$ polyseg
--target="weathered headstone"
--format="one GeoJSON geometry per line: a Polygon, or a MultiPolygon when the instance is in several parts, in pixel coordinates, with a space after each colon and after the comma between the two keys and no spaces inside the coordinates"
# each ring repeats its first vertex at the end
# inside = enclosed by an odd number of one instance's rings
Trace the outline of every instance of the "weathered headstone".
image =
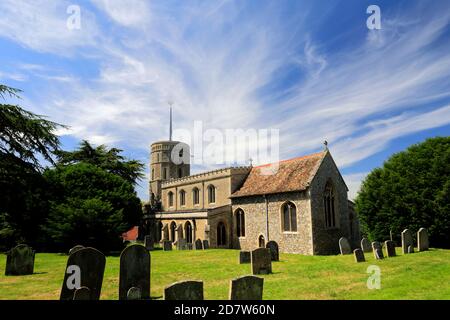
{"type": "Polygon", "coordinates": [[[278,244],[274,241],[269,241],[268,243],[267,241],[266,248],[268,248],[270,250],[271,256],[271,260],[274,261],[279,261],[279,249],[278,244]]]}
{"type": "Polygon", "coordinates": [[[69,255],[80,249],[84,248],[85,247],[81,245],[77,245],[73,247],[69,250],[69,255]]]}
{"type": "Polygon", "coordinates": [[[89,288],[85,287],[81,287],[75,290],[73,300],[90,300],[90,292],[89,288]]]}
{"type": "Polygon", "coordinates": [[[140,289],[142,299],[146,299],[150,298],[150,278],[151,258],[150,253],[144,246],[137,244],[126,247],[122,252],[120,256],[120,266],[119,289],[119,300],[126,300],[129,289],[133,287],[140,289]]]}
{"type": "Polygon", "coordinates": [[[339,244],[340,252],[342,255],[352,254],[351,247],[348,241],[345,237],[341,237],[339,240],[339,244]]]}
{"type": "Polygon", "coordinates": [[[90,295],[88,300],[99,300],[101,291],[106,260],[104,254],[93,248],[88,247],[76,251],[70,255],[68,259],[61,291],[60,300],[73,300],[76,289],[83,287],[83,286],[89,288],[90,295]]]}
{"type": "Polygon", "coordinates": [[[177,240],[176,245],[177,250],[187,250],[187,244],[186,239],[182,238],[181,238],[177,240]]]}
{"type": "Polygon", "coordinates": [[[203,248],[204,250],[209,249],[209,241],[207,240],[203,240],[203,248]]]}
{"type": "Polygon", "coordinates": [[[403,254],[407,254],[408,252],[408,247],[412,245],[413,245],[413,240],[411,231],[409,229],[405,229],[401,234],[402,246],[402,250],[403,254]]]}
{"type": "Polygon", "coordinates": [[[131,287],[127,292],[126,300],[138,300],[142,299],[142,296],[141,289],[137,287],[131,287]]]}
{"type": "Polygon", "coordinates": [[[13,248],[7,252],[6,266],[5,271],[5,275],[26,275],[33,274],[34,268],[35,253],[32,248],[25,244],[20,244],[13,248]]]}
{"type": "Polygon", "coordinates": [[[203,248],[203,244],[201,240],[199,239],[198,238],[195,242],[195,249],[198,250],[202,250],[203,248]]]}
{"type": "Polygon", "coordinates": [[[153,237],[149,235],[146,235],[144,239],[144,245],[147,250],[152,251],[154,248],[154,244],[153,237]]]}
{"type": "Polygon", "coordinates": [[[263,289],[264,279],[259,277],[253,276],[244,276],[234,279],[230,281],[230,292],[229,296],[230,300],[262,300],[263,294],[263,289]]]}
{"type": "Polygon", "coordinates": [[[186,249],[189,250],[193,250],[193,244],[191,243],[187,243],[186,245],[186,249]]]}
{"type": "Polygon", "coordinates": [[[366,253],[372,252],[372,248],[370,243],[368,239],[364,237],[363,239],[362,237],[361,244],[361,248],[365,254],[366,253]]]}
{"type": "Polygon", "coordinates": [[[372,247],[375,259],[379,260],[384,258],[384,257],[381,244],[377,241],[373,242],[372,243],[372,247]]]}
{"type": "Polygon", "coordinates": [[[386,240],[384,244],[387,258],[388,257],[392,257],[396,256],[395,246],[395,242],[391,240],[386,240]]]}
{"type": "Polygon", "coordinates": [[[239,258],[239,263],[241,264],[250,263],[251,261],[251,255],[250,251],[240,251],[239,258]]]}
{"type": "Polygon", "coordinates": [[[409,254],[414,253],[414,246],[413,245],[409,245],[408,248],[407,253],[409,254]]]}
{"type": "Polygon", "coordinates": [[[426,228],[420,228],[418,232],[417,233],[417,247],[418,251],[425,251],[429,249],[429,244],[428,233],[426,228]]]}
{"type": "Polygon", "coordinates": [[[162,242],[163,250],[166,251],[171,251],[172,249],[172,242],[168,240],[163,240],[162,242]]]}
{"type": "Polygon", "coordinates": [[[353,251],[355,260],[355,262],[365,262],[365,258],[363,250],[359,248],[358,248],[353,251]]]}
{"type": "Polygon", "coordinates": [[[177,282],[169,286],[164,289],[164,300],[203,300],[203,281],[180,281],[182,282],[177,282]]]}
{"type": "Polygon", "coordinates": [[[260,248],[253,250],[251,253],[251,257],[252,273],[255,274],[269,274],[272,272],[271,257],[270,250],[266,248],[260,248]]]}

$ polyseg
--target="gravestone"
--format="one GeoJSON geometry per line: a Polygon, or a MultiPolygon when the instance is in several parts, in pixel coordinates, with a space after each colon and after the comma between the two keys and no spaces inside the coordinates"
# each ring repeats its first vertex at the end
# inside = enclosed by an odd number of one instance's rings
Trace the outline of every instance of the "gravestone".
{"type": "Polygon", "coordinates": [[[239,258],[239,263],[241,264],[250,263],[251,261],[251,253],[248,251],[240,251],[239,258]]]}
{"type": "Polygon", "coordinates": [[[33,274],[34,269],[35,253],[32,248],[25,244],[20,244],[8,251],[7,254],[5,273],[5,275],[28,275],[33,274]]]}
{"type": "Polygon", "coordinates": [[[90,292],[89,288],[85,287],[81,287],[75,290],[73,300],[90,300],[90,292]]]}
{"type": "Polygon", "coordinates": [[[260,248],[253,250],[251,253],[251,257],[252,273],[255,274],[269,274],[272,272],[271,257],[270,250],[266,248],[260,248]]]}
{"type": "Polygon", "coordinates": [[[413,245],[409,245],[408,248],[407,253],[409,254],[414,253],[414,246],[413,245]]]}
{"type": "Polygon", "coordinates": [[[132,287],[139,288],[142,299],[150,299],[150,281],[151,259],[150,253],[144,246],[137,244],[133,245],[129,246],[123,250],[120,256],[120,265],[119,288],[119,300],[126,300],[128,292],[132,287]]]}
{"type": "Polygon", "coordinates": [[[372,252],[372,248],[370,243],[368,239],[364,237],[363,239],[362,237],[361,244],[361,248],[365,254],[366,253],[372,252]]]}
{"type": "Polygon", "coordinates": [[[262,300],[263,294],[263,287],[264,279],[259,277],[251,276],[244,276],[236,278],[230,281],[230,289],[229,300],[262,300]]]}
{"type": "Polygon", "coordinates": [[[168,240],[163,240],[162,242],[163,250],[166,251],[171,251],[172,249],[172,242],[168,240]]]}
{"type": "Polygon", "coordinates": [[[209,249],[209,241],[207,240],[203,240],[203,248],[204,250],[209,249]]]}
{"type": "Polygon", "coordinates": [[[138,300],[142,299],[142,296],[141,289],[137,287],[131,287],[127,292],[126,300],[138,300]]]}
{"type": "Polygon", "coordinates": [[[180,281],[182,282],[177,282],[169,286],[164,289],[164,300],[203,300],[203,281],[180,281]]]}
{"type": "Polygon", "coordinates": [[[429,249],[429,244],[428,233],[426,228],[420,228],[418,232],[417,233],[417,247],[418,251],[425,251],[429,249]]]}
{"type": "Polygon", "coordinates": [[[396,256],[395,247],[395,242],[391,240],[386,240],[384,244],[385,244],[385,249],[387,258],[388,257],[392,257],[396,256]]]}
{"type": "Polygon", "coordinates": [[[153,237],[149,235],[146,235],[144,239],[144,245],[147,250],[152,251],[154,248],[154,244],[153,237]]]}
{"type": "Polygon", "coordinates": [[[193,244],[191,243],[187,243],[186,245],[186,249],[189,250],[193,250],[193,244]]]}
{"type": "Polygon", "coordinates": [[[341,237],[339,240],[339,244],[340,252],[342,255],[352,254],[351,247],[348,241],[345,237],[341,237]]]}
{"type": "Polygon", "coordinates": [[[384,258],[384,257],[381,244],[377,241],[373,242],[372,243],[372,247],[375,259],[379,260],[384,258]]]}
{"type": "Polygon", "coordinates": [[[274,261],[279,261],[279,249],[278,244],[274,241],[269,241],[266,245],[266,249],[267,247],[270,251],[271,255],[271,260],[274,261]]]}
{"type": "Polygon", "coordinates": [[[186,239],[185,239],[182,238],[177,240],[176,245],[177,250],[187,250],[187,244],[186,239]]]}
{"type": "Polygon", "coordinates": [[[69,250],[69,255],[80,249],[84,248],[85,247],[81,245],[77,245],[73,247],[69,250]]]}
{"type": "Polygon", "coordinates": [[[408,247],[412,245],[413,245],[413,240],[411,231],[409,229],[405,229],[401,234],[402,246],[402,250],[403,254],[407,254],[408,252],[408,247]]]}
{"type": "Polygon", "coordinates": [[[83,286],[89,288],[89,294],[90,292],[89,300],[99,300],[101,291],[106,260],[104,254],[94,248],[87,247],[78,250],[71,254],[68,259],[61,291],[60,300],[73,300],[76,289],[83,287],[83,286]]]}
{"type": "Polygon", "coordinates": [[[198,250],[202,250],[203,248],[203,244],[201,240],[199,239],[198,238],[195,242],[195,249],[198,250]]]}
{"type": "Polygon", "coordinates": [[[363,250],[359,248],[358,248],[353,251],[355,260],[355,262],[365,262],[365,258],[363,250]]]}

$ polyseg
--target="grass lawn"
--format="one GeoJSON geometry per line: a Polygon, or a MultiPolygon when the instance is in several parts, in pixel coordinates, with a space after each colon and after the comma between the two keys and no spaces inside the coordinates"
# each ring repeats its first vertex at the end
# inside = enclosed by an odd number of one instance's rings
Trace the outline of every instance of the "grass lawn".
{"type": "MultiPolygon", "coordinates": [[[[397,247],[397,257],[376,261],[371,254],[366,254],[366,263],[354,263],[353,255],[339,256],[306,256],[290,254],[280,254],[280,262],[273,262],[273,274],[264,276],[264,299],[450,299],[450,250],[433,249],[403,256],[397,247]],[[370,274],[366,273],[368,265],[378,265],[381,270],[381,289],[368,289],[366,283],[370,274]]],[[[205,299],[227,299],[230,279],[252,273],[250,264],[238,265],[239,250],[219,250],[211,249],[204,251],[172,251],[166,252],[159,250],[151,251],[151,294],[153,298],[162,298],[164,287],[176,281],[191,279],[204,281],[205,299]]],[[[60,254],[37,253],[35,261],[35,274],[26,276],[4,276],[6,258],[5,254],[0,254],[0,299],[58,299],[68,256],[60,254]]],[[[101,299],[118,299],[119,257],[107,257],[105,273],[102,290],[101,299]]]]}

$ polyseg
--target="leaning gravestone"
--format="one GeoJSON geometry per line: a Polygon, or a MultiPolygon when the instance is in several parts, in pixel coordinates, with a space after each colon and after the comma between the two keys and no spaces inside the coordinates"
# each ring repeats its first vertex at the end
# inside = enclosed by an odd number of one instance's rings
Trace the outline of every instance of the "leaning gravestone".
{"type": "Polygon", "coordinates": [[[403,254],[407,254],[408,252],[408,247],[413,245],[413,240],[411,231],[409,229],[405,229],[401,234],[402,246],[402,250],[403,254]]]}
{"type": "Polygon", "coordinates": [[[32,248],[25,244],[20,244],[13,248],[7,252],[7,258],[6,262],[5,275],[26,275],[33,274],[34,268],[35,253],[32,248]]]}
{"type": "Polygon", "coordinates": [[[90,292],[89,288],[85,287],[81,287],[75,290],[73,300],[90,300],[90,292]]]}
{"type": "Polygon", "coordinates": [[[122,252],[120,256],[120,266],[119,289],[119,300],[126,300],[128,291],[134,287],[140,289],[141,298],[146,299],[150,298],[150,278],[151,258],[150,253],[144,246],[137,244],[126,247],[122,252]]]}
{"type": "Polygon", "coordinates": [[[203,240],[203,249],[209,249],[209,241],[207,240],[203,240]]]}
{"type": "Polygon", "coordinates": [[[250,263],[251,261],[251,253],[248,251],[240,251],[239,258],[239,263],[241,264],[250,263]]]}
{"type": "Polygon", "coordinates": [[[199,239],[198,238],[195,242],[195,250],[202,250],[203,248],[203,244],[201,240],[199,239]]]}
{"type": "Polygon", "coordinates": [[[359,248],[358,248],[353,251],[355,260],[355,262],[365,262],[365,258],[363,250],[359,248]]]}
{"type": "Polygon", "coordinates": [[[377,241],[373,242],[372,243],[372,247],[375,259],[380,260],[384,258],[384,257],[381,244],[377,241]]]}
{"type": "Polygon", "coordinates": [[[177,282],[169,286],[164,289],[164,300],[203,300],[203,281],[180,281],[182,282],[177,282]]]}
{"type": "Polygon", "coordinates": [[[138,300],[142,299],[142,296],[141,289],[137,287],[132,287],[127,291],[127,295],[126,299],[129,300],[138,300]]]}
{"type": "Polygon", "coordinates": [[[153,237],[149,235],[146,235],[144,239],[144,245],[147,250],[152,251],[154,248],[154,244],[153,237]]]}
{"type": "Polygon", "coordinates": [[[395,247],[395,242],[391,240],[386,240],[384,244],[385,244],[385,249],[387,258],[388,257],[392,257],[396,256],[395,247]]]}
{"type": "Polygon", "coordinates": [[[81,245],[77,245],[73,247],[69,250],[69,255],[70,255],[76,251],[85,247],[81,245]]]}
{"type": "Polygon", "coordinates": [[[177,240],[176,245],[177,250],[187,250],[187,244],[186,239],[185,239],[182,238],[177,240]]]}
{"type": "Polygon", "coordinates": [[[260,248],[253,250],[251,253],[251,257],[252,273],[255,274],[268,274],[272,273],[271,257],[270,250],[266,248],[260,248]]]}
{"type": "Polygon", "coordinates": [[[279,261],[279,249],[278,244],[274,241],[269,241],[266,245],[266,249],[267,247],[270,251],[271,255],[271,260],[274,261],[279,261]]]}
{"type": "Polygon", "coordinates": [[[341,237],[339,240],[339,243],[340,253],[343,255],[351,254],[352,253],[350,245],[348,241],[345,237],[341,237]]]}
{"type": "Polygon", "coordinates": [[[361,248],[365,254],[366,253],[372,252],[372,248],[370,243],[368,239],[364,237],[363,239],[362,237],[361,244],[361,248]]]}
{"type": "Polygon", "coordinates": [[[428,233],[426,228],[420,228],[418,232],[417,233],[417,247],[418,251],[425,251],[429,249],[429,246],[428,233]]]}
{"type": "Polygon", "coordinates": [[[61,291],[60,300],[74,300],[74,295],[76,290],[86,286],[90,291],[89,300],[99,300],[101,291],[106,260],[104,254],[93,248],[88,247],[76,251],[70,255],[68,259],[61,291]]]}
{"type": "Polygon", "coordinates": [[[168,240],[163,240],[162,243],[164,252],[165,251],[171,251],[172,249],[172,242],[168,240]]]}
{"type": "Polygon", "coordinates": [[[414,247],[415,246],[412,245],[408,246],[407,254],[408,253],[409,254],[414,253],[414,247]]]}
{"type": "Polygon", "coordinates": [[[230,281],[230,297],[229,295],[230,300],[262,300],[263,292],[263,287],[264,279],[259,277],[251,276],[244,276],[237,278],[230,281]]]}

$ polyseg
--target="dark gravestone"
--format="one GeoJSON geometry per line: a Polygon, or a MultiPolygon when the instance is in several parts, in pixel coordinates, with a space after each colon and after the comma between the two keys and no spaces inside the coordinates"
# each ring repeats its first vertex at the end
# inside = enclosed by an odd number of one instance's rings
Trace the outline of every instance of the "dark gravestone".
{"type": "Polygon", "coordinates": [[[177,282],[169,286],[164,289],[164,300],[203,300],[203,281],[180,281],[182,282],[177,282]]]}
{"type": "Polygon", "coordinates": [[[129,289],[133,287],[139,288],[141,291],[141,299],[150,299],[150,277],[151,257],[149,251],[144,246],[137,244],[126,247],[122,252],[120,256],[120,266],[119,289],[119,300],[126,300],[129,289]]]}
{"type": "Polygon", "coordinates": [[[408,246],[407,254],[408,253],[409,254],[414,253],[414,247],[415,246],[412,245],[408,246]]]}
{"type": "Polygon", "coordinates": [[[137,287],[131,287],[127,292],[127,300],[138,300],[142,299],[142,296],[141,289],[137,287]]]}
{"type": "Polygon", "coordinates": [[[385,246],[386,256],[388,257],[392,257],[396,256],[395,247],[395,242],[390,240],[386,240],[384,244],[385,246]]]}
{"type": "Polygon", "coordinates": [[[267,247],[270,251],[271,255],[271,260],[274,261],[279,261],[279,249],[278,244],[274,241],[269,241],[266,245],[266,249],[267,247]]]}
{"type": "Polygon", "coordinates": [[[403,254],[407,254],[408,252],[408,248],[409,246],[413,246],[413,240],[411,231],[409,229],[405,229],[401,234],[402,246],[402,250],[403,254]]]}
{"type": "Polygon", "coordinates": [[[193,244],[191,243],[187,243],[186,246],[187,250],[193,250],[193,244]]]}
{"type": "Polygon", "coordinates": [[[90,300],[90,292],[89,288],[85,287],[81,287],[75,290],[73,300],[90,300]]]}
{"type": "Polygon", "coordinates": [[[209,249],[209,241],[207,240],[203,240],[203,249],[209,249]]]}
{"type": "Polygon", "coordinates": [[[384,258],[384,257],[381,244],[377,241],[373,242],[372,243],[372,247],[375,259],[379,260],[384,258]]]}
{"type": "Polygon", "coordinates": [[[429,242],[427,229],[421,227],[417,233],[417,247],[418,251],[425,251],[429,249],[429,242]]]}
{"type": "Polygon", "coordinates": [[[343,255],[351,254],[352,253],[350,245],[348,241],[345,237],[341,237],[339,240],[339,243],[340,253],[343,255]]]}
{"type": "Polygon", "coordinates": [[[240,251],[239,258],[239,263],[241,264],[250,263],[251,261],[251,253],[248,251],[240,251]]]}
{"type": "Polygon", "coordinates": [[[93,248],[88,247],[76,251],[70,255],[68,259],[61,291],[60,300],[73,300],[76,289],[83,287],[89,288],[90,292],[89,300],[99,300],[101,291],[106,260],[104,254],[93,248]]]}
{"type": "Polygon", "coordinates": [[[359,248],[358,248],[353,251],[355,260],[355,262],[365,262],[365,258],[363,250],[359,248]]]}
{"type": "Polygon", "coordinates": [[[153,237],[149,235],[146,235],[144,239],[144,245],[146,249],[150,251],[154,249],[154,244],[153,237]]]}
{"type": "Polygon", "coordinates": [[[230,297],[229,295],[230,300],[262,300],[263,294],[263,287],[264,279],[259,277],[251,276],[244,276],[237,278],[230,281],[230,297]]]}
{"type": "Polygon", "coordinates": [[[163,240],[162,242],[163,246],[163,250],[166,251],[171,251],[172,249],[172,242],[168,240],[163,240]]]}
{"type": "Polygon", "coordinates": [[[33,274],[34,268],[35,253],[32,248],[25,244],[20,244],[13,248],[7,252],[7,258],[6,262],[5,275],[28,275],[33,274]]]}
{"type": "Polygon", "coordinates": [[[270,250],[266,248],[259,248],[252,251],[251,254],[252,273],[255,274],[269,274],[272,272],[271,257],[270,250]]]}
{"type": "Polygon", "coordinates": [[[197,250],[201,250],[203,249],[203,245],[201,240],[199,239],[198,238],[195,242],[195,249],[197,250]]]}
{"type": "Polygon", "coordinates": [[[363,237],[365,238],[362,238],[361,243],[361,248],[365,254],[366,253],[372,252],[372,248],[370,243],[367,238],[363,237]]]}
{"type": "Polygon", "coordinates": [[[77,245],[73,247],[69,250],[69,255],[70,255],[78,250],[82,249],[83,248],[85,247],[81,245],[77,245]]]}

